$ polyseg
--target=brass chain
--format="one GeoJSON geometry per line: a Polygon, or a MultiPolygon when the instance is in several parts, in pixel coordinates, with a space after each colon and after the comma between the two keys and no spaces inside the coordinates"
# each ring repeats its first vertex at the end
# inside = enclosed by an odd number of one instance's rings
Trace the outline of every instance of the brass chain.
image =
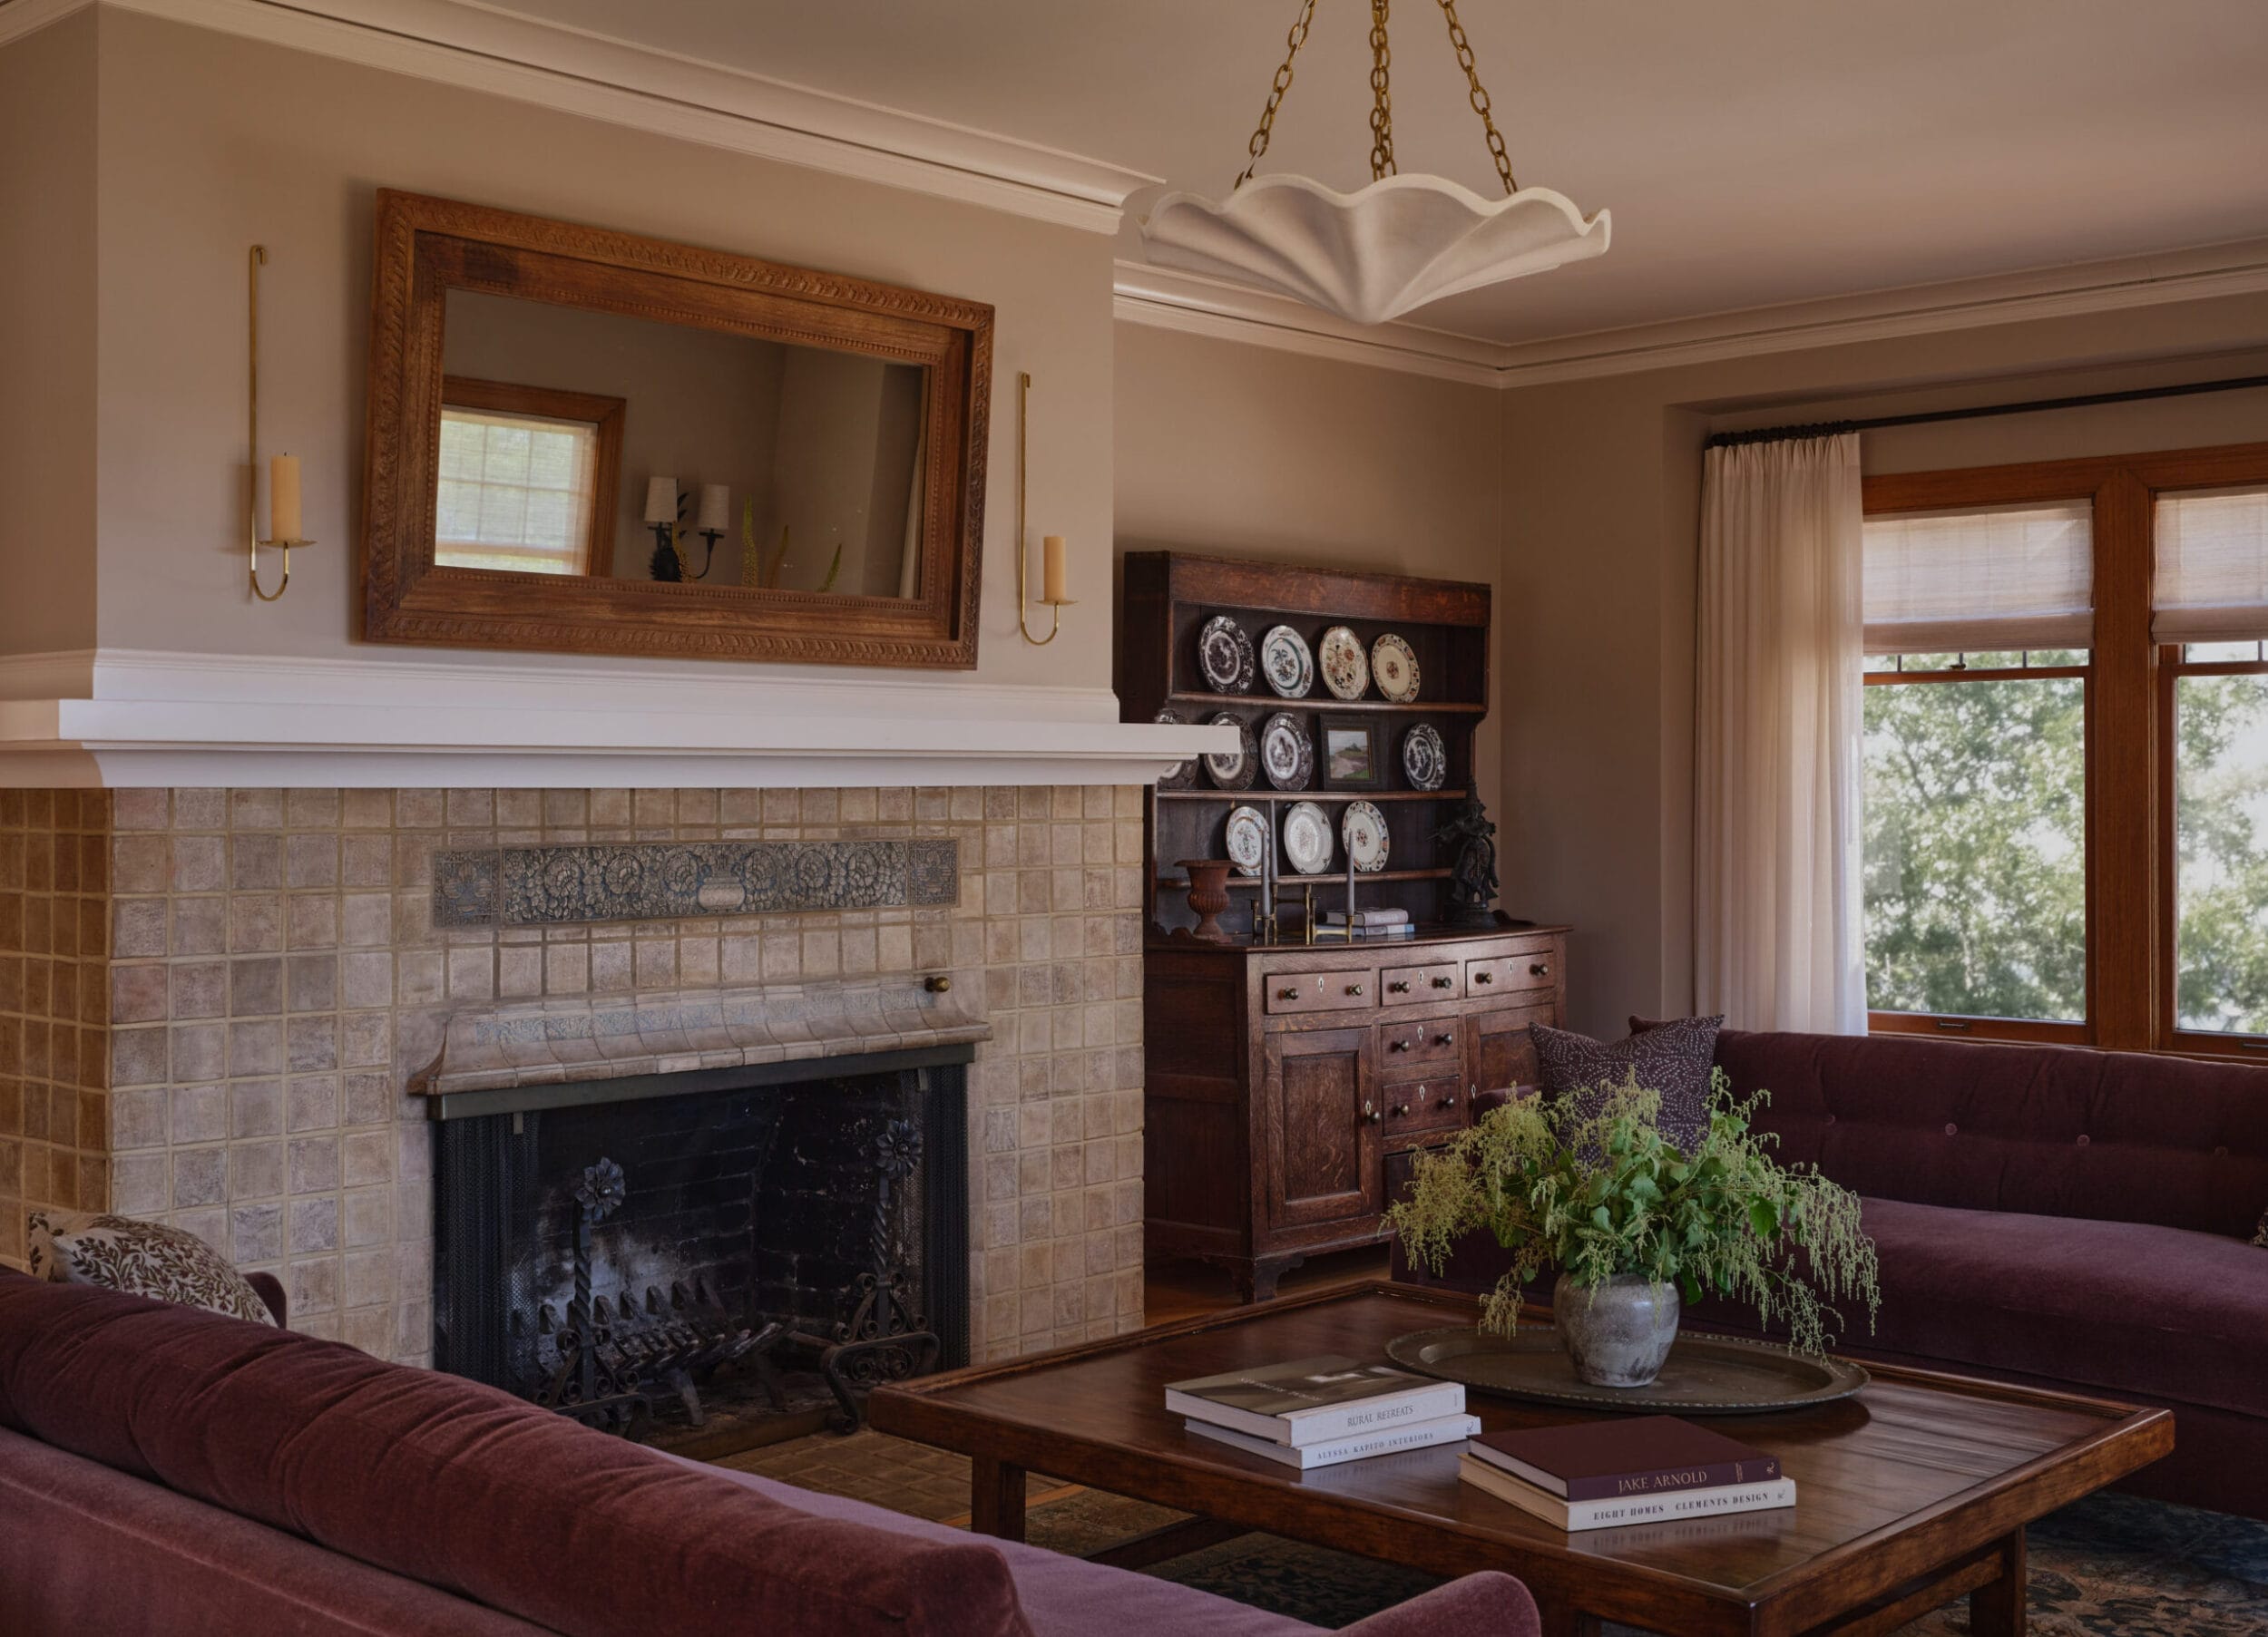
{"type": "Polygon", "coordinates": [[[1315,11],[1315,0],[1306,0],[1287,37],[1287,54],[1276,75],[1262,114],[1248,144],[1249,163],[1232,185],[1232,191],[1250,178],[1268,146],[1276,116],[1294,77],[1294,60],[1307,36],[1315,11]]]}
{"type": "Polygon", "coordinates": [[[1454,0],[1440,0],[1457,62],[1467,76],[1470,89],[1469,102],[1483,123],[1488,148],[1507,194],[1517,191],[1506,146],[1493,122],[1490,96],[1478,77],[1475,55],[1456,14],[1454,0]]]}
{"type": "Polygon", "coordinates": [[[1369,119],[1374,138],[1370,161],[1374,182],[1398,172],[1393,153],[1389,76],[1391,56],[1388,37],[1389,0],[1372,0],[1373,22],[1370,37],[1374,61],[1370,77],[1374,104],[1369,119]]]}

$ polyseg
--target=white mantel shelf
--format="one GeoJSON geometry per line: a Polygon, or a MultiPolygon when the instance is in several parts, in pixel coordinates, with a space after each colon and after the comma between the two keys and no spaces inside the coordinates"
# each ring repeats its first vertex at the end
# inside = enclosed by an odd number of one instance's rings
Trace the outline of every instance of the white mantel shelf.
{"type": "Polygon", "coordinates": [[[988,685],[956,677],[828,677],[800,669],[770,678],[690,667],[624,670],[393,660],[249,658],[102,650],[0,659],[0,786],[24,788],[285,786],[317,787],[816,787],[983,784],[1142,784],[1181,758],[1235,746],[1229,728],[1121,723],[1110,690],[988,685]]]}

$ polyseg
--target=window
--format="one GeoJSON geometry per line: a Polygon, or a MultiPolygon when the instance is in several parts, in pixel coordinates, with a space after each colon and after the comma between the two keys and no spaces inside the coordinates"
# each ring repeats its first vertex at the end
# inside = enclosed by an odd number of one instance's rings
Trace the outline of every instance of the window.
{"type": "Polygon", "coordinates": [[[619,470],[623,404],[619,399],[448,376],[444,385],[436,498],[435,566],[576,576],[611,574],[614,498],[619,470]]]}
{"type": "Polygon", "coordinates": [[[2111,1047],[2268,1056],[2268,445],[1867,479],[1865,541],[1865,971],[1874,1028],[2087,1042],[2111,1047]]]}

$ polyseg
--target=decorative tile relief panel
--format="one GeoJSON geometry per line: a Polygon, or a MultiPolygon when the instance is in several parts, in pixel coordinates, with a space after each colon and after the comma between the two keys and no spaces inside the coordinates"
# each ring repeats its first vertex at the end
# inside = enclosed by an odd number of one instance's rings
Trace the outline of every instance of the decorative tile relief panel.
{"type": "Polygon", "coordinates": [[[952,840],[873,840],[520,847],[476,851],[445,849],[434,857],[434,925],[449,928],[495,924],[511,927],[699,916],[942,906],[953,904],[959,885],[957,843],[952,840]]]}
{"type": "Polygon", "coordinates": [[[772,790],[140,790],[102,794],[0,793],[0,1257],[20,1264],[26,1203],[104,1206],[190,1228],[244,1266],[279,1272],[292,1295],[294,1326],[418,1362],[430,1348],[431,1127],[408,1080],[435,1060],[452,1012],[557,998],[592,999],[952,972],[953,998],[992,1026],[970,1075],[973,1356],[996,1359],[1138,1326],[1141,1312],[1139,790],[1070,786],[772,790]],[[586,918],[506,924],[513,856],[679,853],[745,861],[759,845],[777,857],[829,860],[824,889],[770,913],[677,896],[573,899],[586,918]],[[903,864],[903,893],[861,902],[833,888],[845,846],[903,864]],[[493,907],[483,911],[479,868],[461,858],[494,860],[493,907]]]}

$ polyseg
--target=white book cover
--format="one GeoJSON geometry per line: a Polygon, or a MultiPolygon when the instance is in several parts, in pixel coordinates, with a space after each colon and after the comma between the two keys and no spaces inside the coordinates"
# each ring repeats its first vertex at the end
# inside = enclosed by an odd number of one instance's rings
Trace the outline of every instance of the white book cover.
{"type": "Polygon", "coordinates": [[[1288,1446],[1192,1418],[1184,1422],[1188,1431],[1304,1471],[1386,1454],[1461,1442],[1481,1431],[1480,1419],[1464,1413],[1375,1433],[1304,1446],[1288,1446]]]}
{"type": "Polygon", "coordinates": [[[1294,1447],[1358,1436],[1462,1413],[1465,1408],[1463,1385],[1423,1377],[1389,1366],[1330,1355],[1167,1384],[1166,1407],[1170,1412],[1294,1447]]]}
{"type": "Polygon", "coordinates": [[[1545,1492],[1468,1454],[1459,1459],[1460,1478],[1569,1533],[1792,1507],[1796,1498],[1794,1480],[1784,1477],[1751,1484],[1571,1503],[1545,1492]]]}

